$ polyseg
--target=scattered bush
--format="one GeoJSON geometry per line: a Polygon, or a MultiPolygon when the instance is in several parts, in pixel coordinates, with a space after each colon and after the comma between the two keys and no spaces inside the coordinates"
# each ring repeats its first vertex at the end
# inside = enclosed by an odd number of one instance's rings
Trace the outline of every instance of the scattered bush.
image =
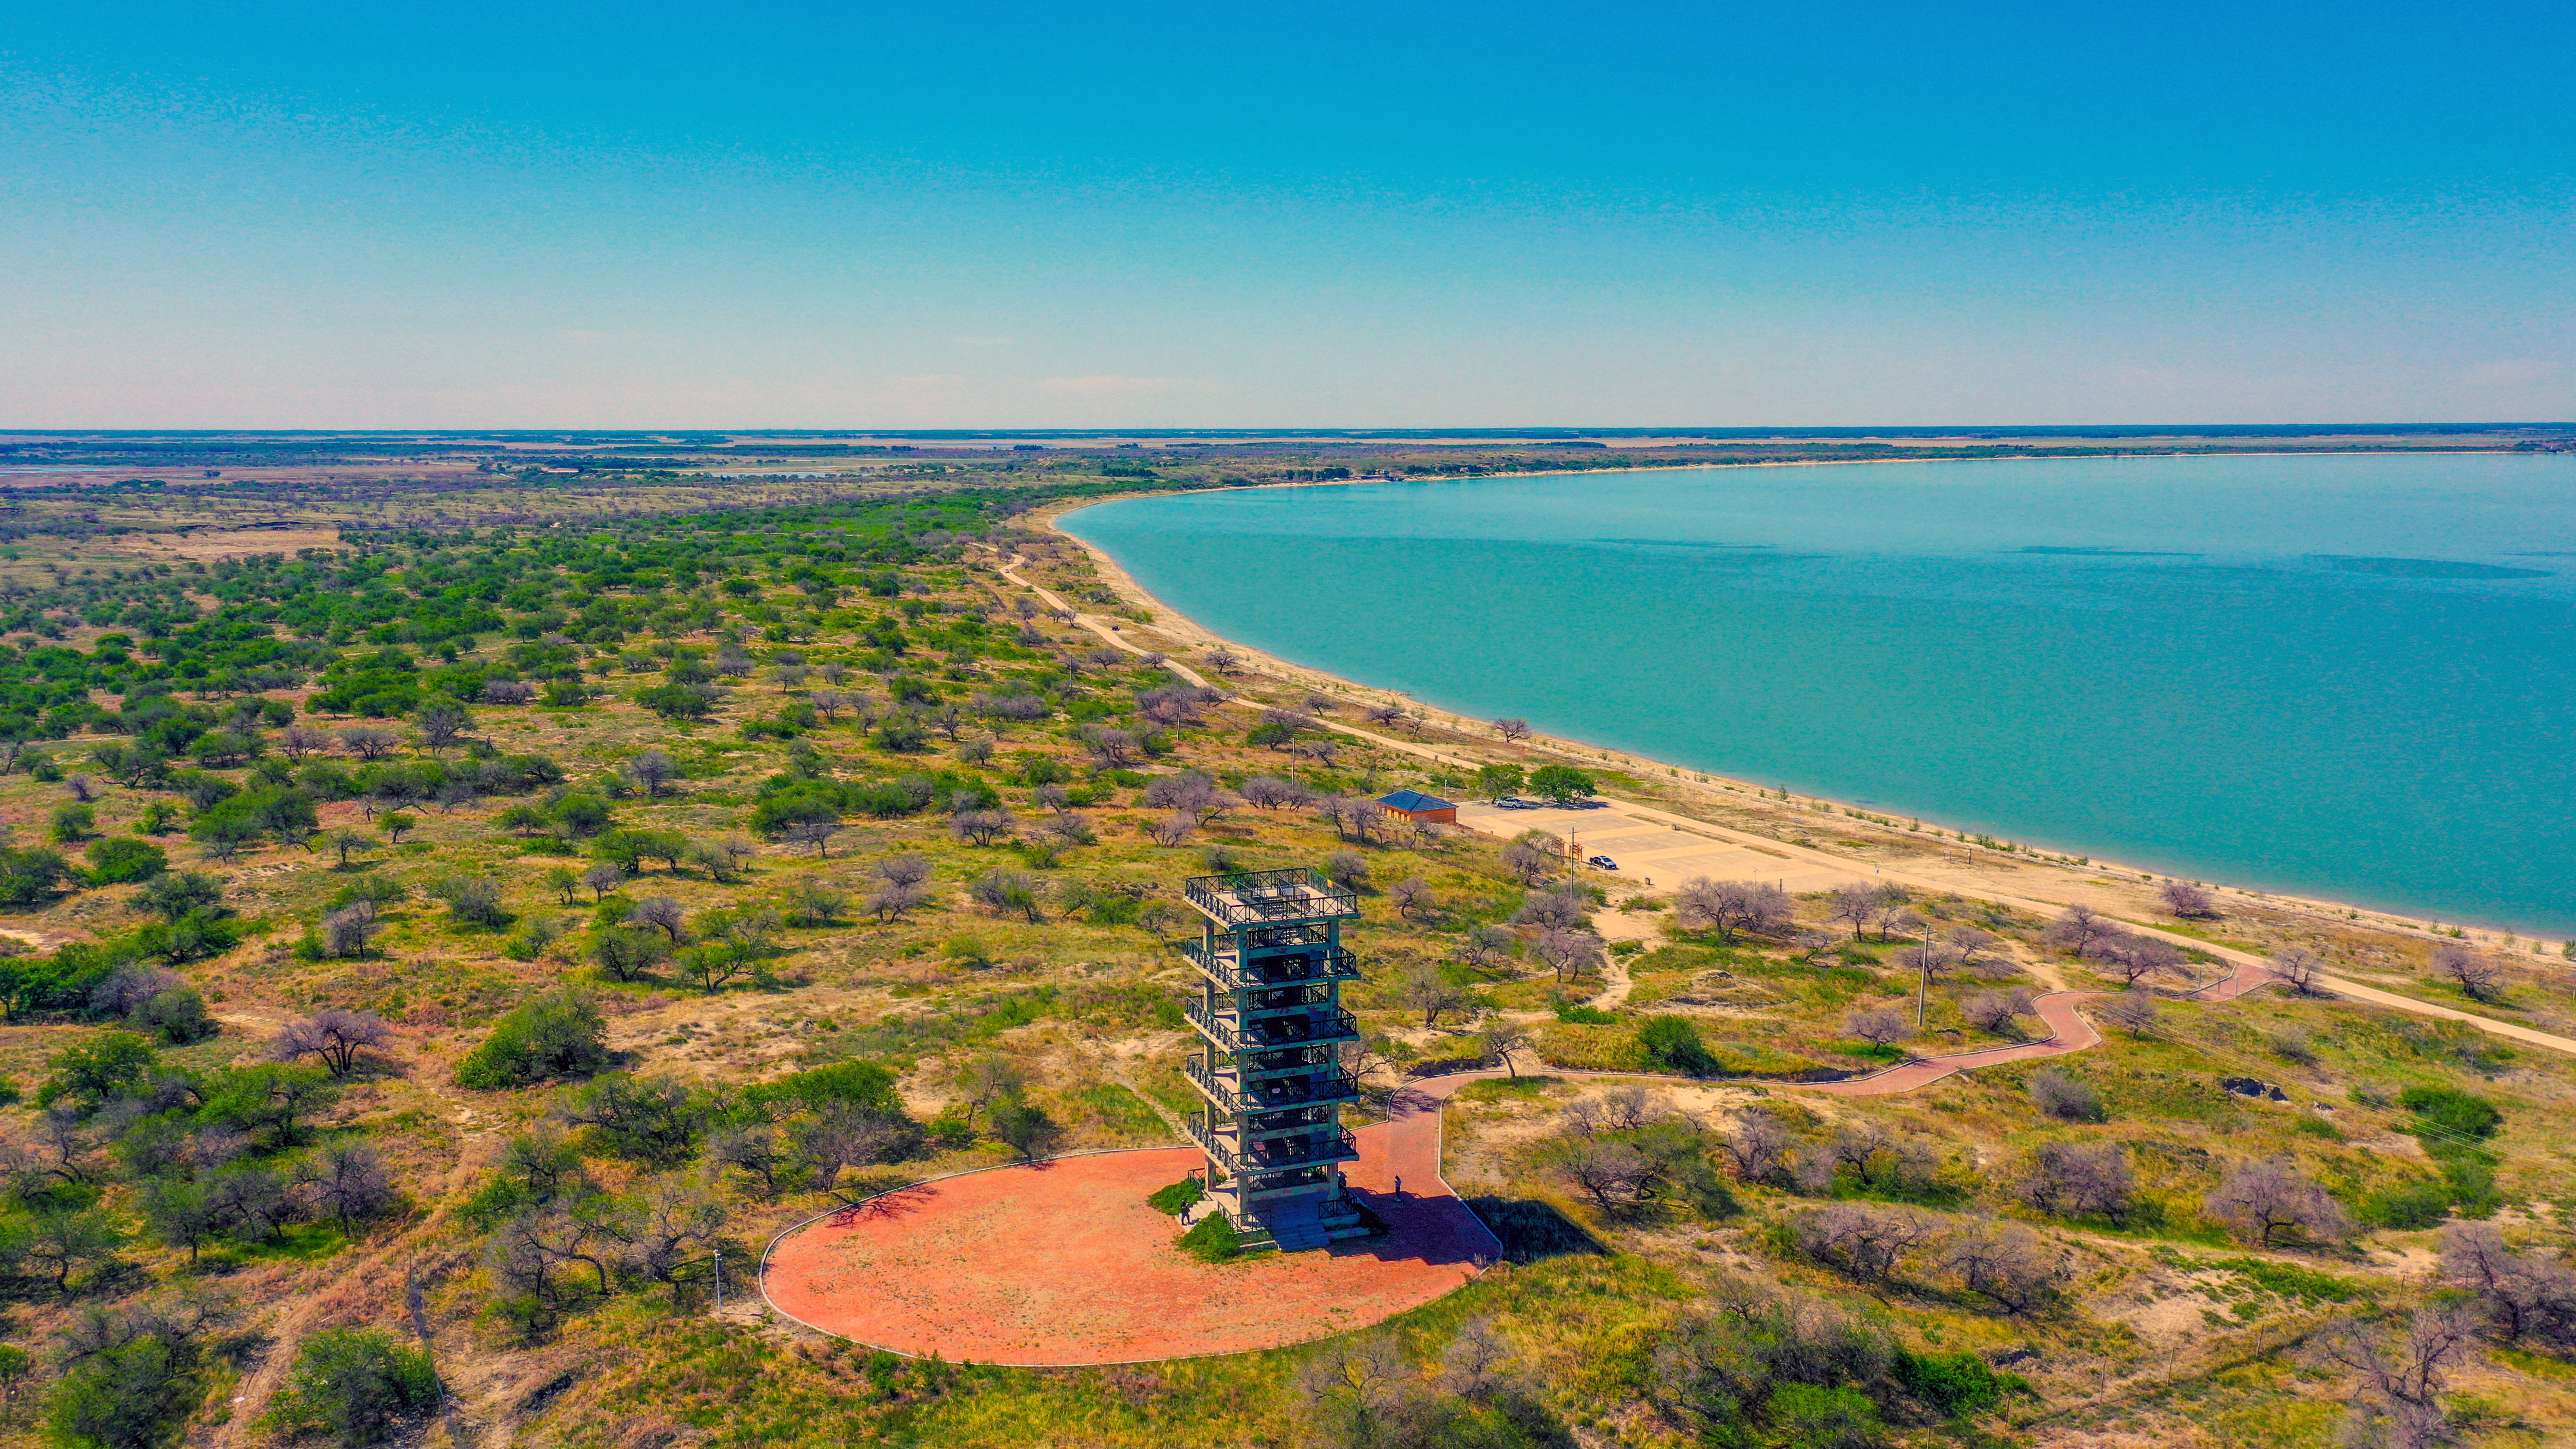
{"type": "Polygon", "coordinates": [[[604,1017],[587,997],[559,991],[530,1001],[503,1017],[483,1043],[458,1064],[457,1082],[466,1087],[496,1089],[523,1086],[545,1080],[585,1076],[603,1069],[609,1062],[604,1017]]]}
{"type": "Polygon", "coordinates": [[[389,1442],[404,1422],[433,1410],[439,1400],[439,1384],[427,1352],[404,1347],[379,1330],[336,1328],[318,1332],[306,1340],[263,1424],[290,1437],[327,1437],[344,1449],[367,1449],[389,1442]]]}
{"type": "Polygon", "coordinates": [[[2090,1084],[2059,1071],[2045,1070],[2032,1075],[2026,1089],[2032,1101],[2043,1113],[2061,1120],[2081,1122],[2100,1122],[2107,1119],[2107,1110],[2098,1093],[2090,1084]]]}
{"type": "Polygon", "coordinates": [[[1180,1249],[1203,1263],[1216,1263],[1226,1261],[1238,1256],[1241,1250],[1239,1236],[1230,1220],[1221,1212],[1212,1212],[1190,1228],[1179,1240],[1180,1249]]]}

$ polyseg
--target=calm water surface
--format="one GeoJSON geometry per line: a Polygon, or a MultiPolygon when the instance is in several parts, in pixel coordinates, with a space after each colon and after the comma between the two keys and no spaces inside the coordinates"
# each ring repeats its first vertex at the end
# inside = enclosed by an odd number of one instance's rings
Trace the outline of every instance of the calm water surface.
{"type": "Polygon", "coordinates": [[[2511,927],[2576,928],[2576,456],[2494,456],[2091,460],[1724,469],[1204,493],[1094,505],[1064,519],[1166,601],[1215,631],[1287,658],[1472,716],[1518,715],[1557,735],[1961,827],[2172,872],[2511,927]]]}

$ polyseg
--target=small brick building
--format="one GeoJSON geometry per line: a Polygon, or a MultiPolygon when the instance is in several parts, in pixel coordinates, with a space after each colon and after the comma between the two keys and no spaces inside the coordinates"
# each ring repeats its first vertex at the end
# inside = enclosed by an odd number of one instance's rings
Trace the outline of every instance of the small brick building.
{"type": "Polygon", "coordinates": [[[1457,806],[1453,803],[1417,790],[1406,789],[1380,798],[1377,803],[1390,815],[1406,819],[1455,825],[1457,821],[1457,806]]]}

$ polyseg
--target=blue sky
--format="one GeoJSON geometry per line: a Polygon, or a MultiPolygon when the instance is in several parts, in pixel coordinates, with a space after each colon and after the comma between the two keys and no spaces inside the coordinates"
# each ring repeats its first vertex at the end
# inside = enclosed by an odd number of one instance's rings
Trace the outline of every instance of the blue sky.
{"type": "Polygon", "coordinates": [[[10,6],[0,27],[0,426],[1179,426],[2513,420],[2576,417],[2576,111],[2565,76],[2576,6],[1306,5],[1299,6],[198,4],[10,6]]]}

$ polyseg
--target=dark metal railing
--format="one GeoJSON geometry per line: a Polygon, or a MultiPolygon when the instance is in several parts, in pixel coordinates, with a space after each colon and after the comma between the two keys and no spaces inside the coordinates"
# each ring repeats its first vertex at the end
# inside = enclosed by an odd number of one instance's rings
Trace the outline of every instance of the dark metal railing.
{"type": "Polygon", "coordinates": [[[1349,1013],[1337,1010],[1239,1021],[1228,1007],[1212,1010],[1205,1000],[1195,999],[1184,1002],[1185,1017],[1221,1050],[1236,1052],[1295,1046],[1359,1038],[1357,1021],[1349,1013]]]}
{"type": "Polygon", "coordinates": [[[1239,1067],[1247,1073],[1292,1072],[1318,1066],[1333,1067],[1338,1065],[1339,1049],[1338,1042],[1242,1052],[1237,1054],[1239,1067]]]}
{"type": "Polygon", "coordinates": [[[1192,878],[1184,882],[1185,899],[1205,914],[1231,929],[1267,924],[1355,917],[1359,914],[1356,891],[1334,885],[1313,868],[1297,867],[1287,869],[1192,878]]]}
{"type": "Polygon", "coordinates": [[[1254,958],[1247,967],[1228,946],[1221,945],[1211,953],[1202,941],[1183,941],[1179,947],[1185,958],[1224,989],[1234,990],[1317,981],[1357,980],[1361,974],[1355,957],[1351,952],[1321,948],[1296,954],[1254,958]]]}
{"type": "Polygon", "coordinates": [[[1355,1079],[1335,1069],[1308,1076],[1257,1079],[1247,1082],[1238,1073],[1211,1068],[1205,1056],[1188,1056],[1183,1063],[1184,1076],[1221,1109],[1229,1113],[1259,1112],[1311,1104],[1331,1104],[1357,1100],[1361,1094],[1355,1079]]]}
{"type": "Polygon", "coordinates": [[[1301,1105],[1275,1111],[1265,1110],[1248,1111],[1241,1115],[1242,1128],[1247,1133],[1266,1133],[1337,1124],[1336,1107],[1325,1105],[1301,1105]]]}
{"type": "Polygon", "coordinates": [[[1190,1136],[1216,1163],[1230,1173],[1257,1172],[1272,1169],[1302,1167],[1356,1159],[1359,1155],[1352,1133],[1338,1129],[1302,1137],[1263,1140],[1242,1147],[1212,1126],[1205,1114],[1194,1114],[1185,1120],[1190,1136]]]}

